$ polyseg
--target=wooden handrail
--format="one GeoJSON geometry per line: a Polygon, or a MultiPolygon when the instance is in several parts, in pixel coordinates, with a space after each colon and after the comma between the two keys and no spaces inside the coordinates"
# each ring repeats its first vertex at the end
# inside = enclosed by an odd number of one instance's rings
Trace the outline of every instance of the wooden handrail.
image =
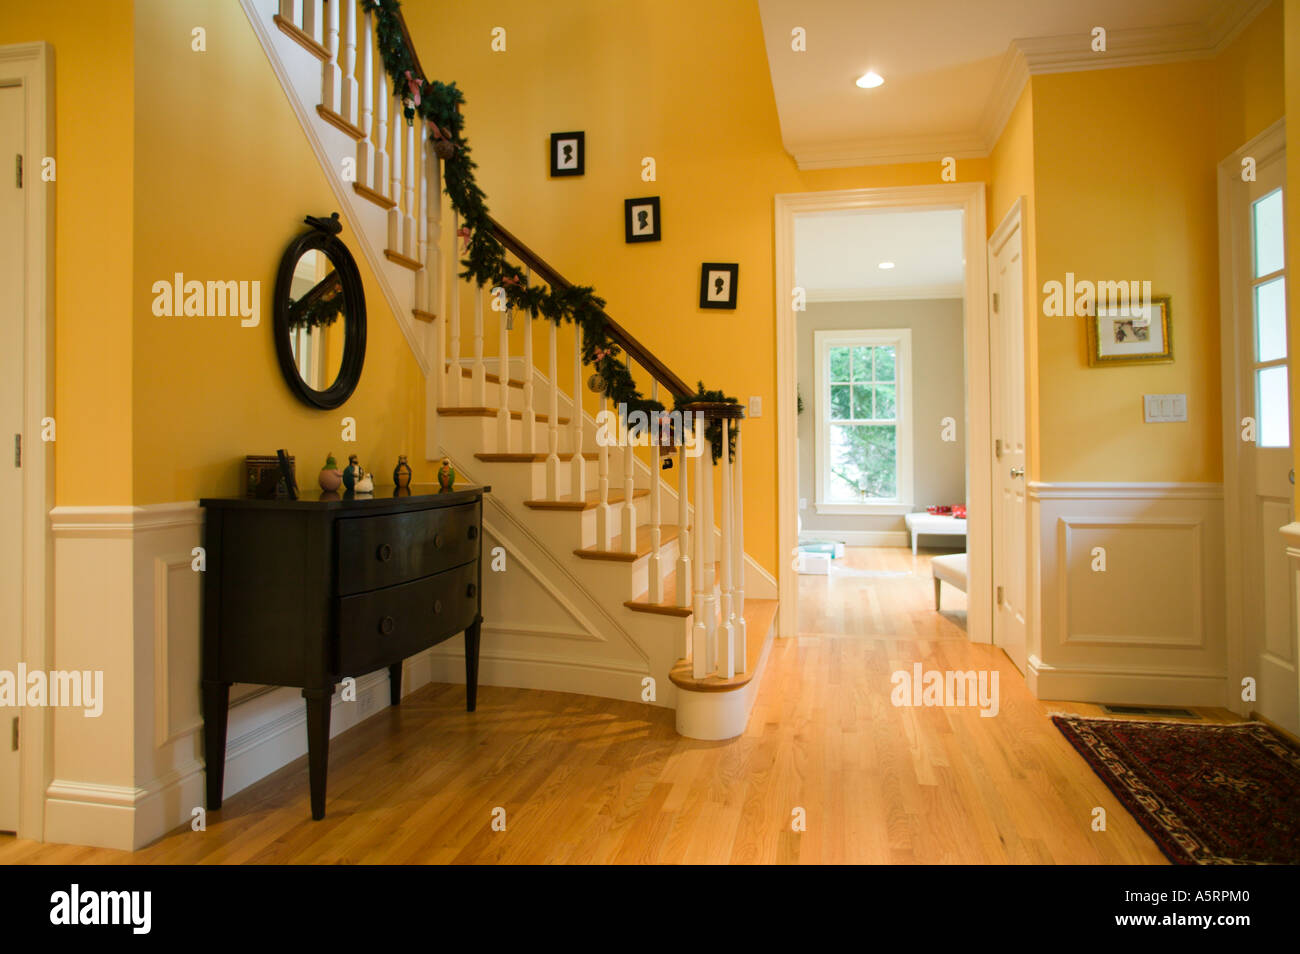
{"type": "MultiPolygon", "coordinates": [[[[647,350],[640,342],[606,313],[600,311],[606,322],[606,332],[627,354],[670,391],[674,396],[689,397],[697,393],[661,361],[647,350]]],[[[489,217],[494,234],[503,245],[530,268],[543,281],[557,289],[567,289],[573,285],[553,267],[494,219],[489,217]]]]}
{"type": "MultiPolygon", "coordinates": [[[[607,314],[600,311],[606,323],[606,333],[634,360],[676,397],[689,397],[698,393],[645,348],[639,341],[607,314]]],[[[503,245],[512,252],[546,283],[557,290],[573,287],[559,272],[494,219],[489,218],[494,234],[503,245]]],[[[421,78],[426,78],[404,17],[399,6],[397,16],[404,41],[415,69],[421,78]]]]}

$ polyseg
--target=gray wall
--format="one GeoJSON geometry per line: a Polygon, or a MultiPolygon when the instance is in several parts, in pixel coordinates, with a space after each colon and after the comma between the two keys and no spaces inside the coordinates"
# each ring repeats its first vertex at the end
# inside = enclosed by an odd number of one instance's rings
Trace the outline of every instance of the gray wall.
{"type": "Polygon", "coordinates": [[[816,385],[814,371],[814,331],[901,328],[912,329],[914,511],[931,504],[951,504],[966,501],[965,408],[963,302],[958,299],[809,303],[798,319],[798,381],[805,408],[798,418],[799,496],[807,501],[801,513],[803,531],[833,538],[835,531],[905,531],[902,515],[818,515],[814,508],[817,492],[814,471],[815,447],[814,441],[816,385]],[[957,421],[957,441],[949,443],[941,440],[940,420],[951,416],[957,421]]]}

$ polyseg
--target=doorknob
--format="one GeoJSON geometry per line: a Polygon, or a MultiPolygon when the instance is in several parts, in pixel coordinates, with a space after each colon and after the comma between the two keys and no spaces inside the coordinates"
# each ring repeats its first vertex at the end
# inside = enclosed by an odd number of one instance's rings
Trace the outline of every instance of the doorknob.
{"type": "Polygon", "coordinates": [[[1013,478],[1023,478],[1024,474],[1024,467],[1013,467],[1010,471],[1010,476],[1013,478]]]}
{"type": "Polygon", "coordinates": [[[1292,485],[1296,484],[1295,483],[1295,470],[1291,469],[1289,472],[1289,480],[1292,485]]]}

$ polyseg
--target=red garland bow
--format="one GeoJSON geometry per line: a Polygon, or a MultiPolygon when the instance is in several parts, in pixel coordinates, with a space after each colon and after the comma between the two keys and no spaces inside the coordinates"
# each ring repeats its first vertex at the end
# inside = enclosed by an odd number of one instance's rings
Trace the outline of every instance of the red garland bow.
{"type": "Polygon", "coordinates": [[[421,86],[421,81],[413,78],[409,69],[405,73],[406,81],[413,100],[414,106],[419,107],[421,103],[421,96],[420,92],[421,86]]]}

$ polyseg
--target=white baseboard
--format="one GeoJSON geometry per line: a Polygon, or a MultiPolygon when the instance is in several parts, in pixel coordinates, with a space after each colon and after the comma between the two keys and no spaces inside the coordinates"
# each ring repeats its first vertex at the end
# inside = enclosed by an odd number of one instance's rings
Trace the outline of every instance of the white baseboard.
{"type": "Polygon", "coordinates": [[[842,531],[816,530],[800,533],[800,539],[807,541],[828,541],[841,542],[850,546],[893,547],[910,547],[910,538],[907,531],[842,531]]]}
{"type": "MultiPolygon", "coordinates": [[[[644,668],[614,664],[608,665],[584,658],[568,658],[514,651],[497,653],[485,645],[480,651],[479,685],[481,694],[485,686],[517,688],[591,695],[632,702],[642,702],[642,681],[647,675],[644,668]]],[[[430,681],[463,685],[465,681],[465,661],[463,645],[452,639],[450,648],[437,647],[428,654],[430,681]]],[[[676,696],[674,685],[660,679],[654,705],[671,707],[676,696]]]]}
{"type": "Polygon", "coordinates": [[[1100,669],[1051,667],[1032,655],[1029,660],[1028,682],[1037,699],[1112,704],[1221,707],[1226,694],[1226,677],[1222,675],[1152,671],[1105,671],[1100,669]]]}

